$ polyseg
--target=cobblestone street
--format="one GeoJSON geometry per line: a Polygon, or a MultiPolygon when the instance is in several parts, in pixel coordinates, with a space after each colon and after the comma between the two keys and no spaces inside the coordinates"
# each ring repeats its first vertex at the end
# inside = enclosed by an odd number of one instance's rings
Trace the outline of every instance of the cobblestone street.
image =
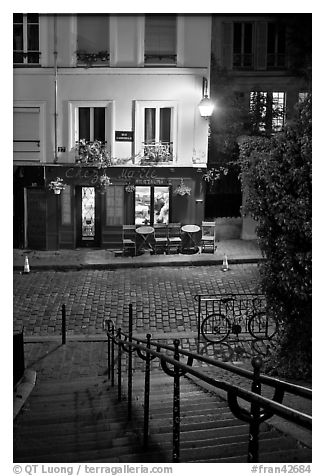
{"type": "Polygon", "coordinates": [[[227,292],[240,293],[257,291],[259,284],[259,273],[257,264],[234,264],[225,274],[219,266],[165,267],[108,270],[54,271],[36,271],[26,275],[15,272],[13,285],[14,295],[13,307],[14,313],[14,332],[19,332],[24,325],[25,335],[45,336],[61,334],[61,312],[62,304],[66,305],[68,335],[91,335],[103,333],[102,325],[104,318],[113,318],[117,326],[127,330],[128,316],[128,307],[131,302],[134,307],[134,332],[169,332],[196,331],[196,316],[197,304],[193,297],[197,294],[222,293],[227,292]]]}

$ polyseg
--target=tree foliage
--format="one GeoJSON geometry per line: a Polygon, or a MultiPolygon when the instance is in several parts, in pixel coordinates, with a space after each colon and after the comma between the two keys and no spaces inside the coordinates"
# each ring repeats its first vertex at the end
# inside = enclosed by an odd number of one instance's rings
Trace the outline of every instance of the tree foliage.
{"type": "Polygon", "coordinates": [[[273,370],[280,375],[305,378],[311,375],[311,244],[312,237],[311,214],[312,187],[311,182],[311,98],[309,94],[307,99],[297,107],[296,118],[285,128],[284,132],[273,137],[245,137],[240,140],[240,160],[242,180],[248,195],[244,211],[250,213],[259,222],[256,231],[262,251],[266,259],[261,267],[262,285],[267,301],[268,312],[278,321],[280,328],[275,351],[271,359],[273,370]]]}

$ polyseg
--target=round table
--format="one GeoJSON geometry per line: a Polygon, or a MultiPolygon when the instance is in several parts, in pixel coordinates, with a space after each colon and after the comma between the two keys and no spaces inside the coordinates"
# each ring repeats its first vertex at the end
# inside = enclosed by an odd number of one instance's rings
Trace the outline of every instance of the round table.
{"type": "Polygon", "coordinates": [[[140,236],[142,240],[140,244],[139,243],[138,251],[140,251],[146,249],[153,251],[153,249],[149,241],[148,240],[150,236],[154,231],[154,228],[150,226],[141,226],[137,228],[136,229],[136,233],[140,236]]]}
{"type": "Polygon", "coordinates": [[[182,225],[181,231],[185,233],[189,238],[190,244],[194,245],[192,246],[190,246],[189,249],[194,251],[198,248],[193,236],[195,233],[199,232],[201,228],[199,226],[195,225],[184,225],[183,227],[182,225]]]}

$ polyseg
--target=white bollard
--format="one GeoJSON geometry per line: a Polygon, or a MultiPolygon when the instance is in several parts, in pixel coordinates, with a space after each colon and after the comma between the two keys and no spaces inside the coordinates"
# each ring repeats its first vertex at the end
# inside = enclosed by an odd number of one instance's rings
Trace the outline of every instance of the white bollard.
{"type": "Polygon", "coordinates": [[[27,256],[25,256],[24,269],[24,274],[26,274],[30,272],[29,261],[27,256]]]}
{"type": "Polygon", "coordinates": [[[223,271],[228,271],[229,269],[228,261],[227,259],[227,255],[225,254],[223,259],[222,270],[223,271]]]}

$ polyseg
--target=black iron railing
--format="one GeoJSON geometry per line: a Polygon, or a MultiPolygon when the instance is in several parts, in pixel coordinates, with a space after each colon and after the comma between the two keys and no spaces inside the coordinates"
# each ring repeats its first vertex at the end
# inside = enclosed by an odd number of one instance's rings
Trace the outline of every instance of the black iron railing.
{"type": "Polygon", "coordinates": [[[105,320],[105,327],[108,338],[107,342],[108,348],[108,376],[111,386],[115,386],[115,369],[116,363],[115,350],[117,346],[118,400],[121,401],[122,395],[122,353],[127,352],[128,388],[127,392],[128,410],[128,419],[132,420],[132,390],[133,356],[135,352],[145,363],[143,443],[144,447],[148,446],[149,424],[150,389],[150,362],[155,359],[159,359],[163,371],[174,379],[173,386],[173,452],[172,459],[175,463],[180,461],[180,378],[187,374],[192,375],[216,388],[226,391],[229,407],[235,416],[249,424],[248,462],[257,462],[259,453],[258,445],[260,424],[274,415],[278,416],[311,430],[312,420],[310,416],[283,405],[282,403],[285,392],[311,400],[312,393],[310,389],[296,385],[260,374],[262,359],[256,356],[252,361],[253,371],[238,368],[232,365],[181,349],[179,340],[175,339],[172,346],[151,340],[151,335],[147,334],[146,339],[139,339],[132,335],[133,321],[133,314],[132,305],[129,305],[129,326],[128,333],[122,332],[121,328],[116,330],[112,320],[105,320]],[[225,369],[233,373],[247,378],[252,382],[251,391],[207,375],[193,366],[193,362],[209,364],[214,367],[225,369]],[[261,396],[261,384],[275,388],[272,400],[261,396]],[[241,407],[238,402],[239,397],[250,403],[251,407],[249,411],[241,407]],[[187,359],[185,363],[180,360],[182,357],[187,359]]]}

